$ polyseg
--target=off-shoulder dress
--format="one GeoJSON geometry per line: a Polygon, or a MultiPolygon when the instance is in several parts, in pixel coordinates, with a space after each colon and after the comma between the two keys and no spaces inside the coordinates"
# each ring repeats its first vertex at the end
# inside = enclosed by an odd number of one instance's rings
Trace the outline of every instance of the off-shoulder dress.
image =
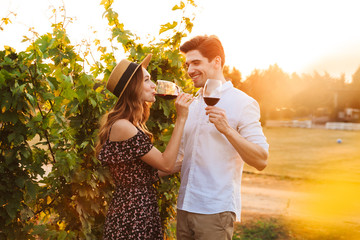
{"type": "Polygon", "coordinates": [[[158,179],[157,170],[140,159],[140,158],[151,150],[153,146],[148,136],[138,128],[138,131],[136,135],[124,141],[111,141],[108,139],[103,146],[98,157],[101,162],[108,167],[116,186],[107,214],[104,227],[104,239],[163,239],[160,217],[158,207],[156,190],[153,185],[158,179]]]}

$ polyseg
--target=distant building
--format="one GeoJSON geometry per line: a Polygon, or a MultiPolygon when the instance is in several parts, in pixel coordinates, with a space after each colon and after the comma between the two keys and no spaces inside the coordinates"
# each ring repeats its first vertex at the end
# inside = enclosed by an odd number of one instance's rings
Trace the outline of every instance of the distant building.
{"type": "Polygon", "coordinates": [[[338,116],[337,116],[339,120],[346,122],[360,122],[360,109],[350,108],[346,108],[343,110],[338,112],[338,116]]]}

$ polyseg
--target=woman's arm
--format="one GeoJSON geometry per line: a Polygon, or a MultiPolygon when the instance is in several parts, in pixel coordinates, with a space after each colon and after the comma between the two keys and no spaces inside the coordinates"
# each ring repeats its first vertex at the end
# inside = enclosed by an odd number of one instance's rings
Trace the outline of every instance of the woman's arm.
{"type": "MultiPolygon", "coordinates": [[[[164,152],[160,152],[156,147],[152,147],[150,151],[141,157],[142,160],[153,167],[167,174],[171,174],[175,170],[174,168],[179,148],[184,127],[188,114],[188,110],[189,106],[193,100],[192,94],[181,93],[177,98],[175,102],[175,106],[177,111],[177,117],[171,138],[164,152]]],[[[132,137],[136,135],[138,130],[131,122],[125,119],[117,120],[113,125],[112,130],[110,134],[110,141],[123,141],[132,137]]]]}
{"type": "Polygon", "coordinates": [[[161,178],[162,177],[170,175],[177,173],[181,171],[182,163],[182,161],[176,161],[174,168],[169,172],[164,172],[160,170],[158,170],[158,174],[161,178]]]}
{"type": "Polygon", "coordinates": [[[170,175],[174,168],[176,160],[177,154],[180,144],[182,134],[186,119],[181,119],[177,118],[174,129],[170,140],[164,152],[162,153],[154,146],[148,153],[141,157],[142,160],[157,169],[170,175]]]}
{"type": "Polygon", "coordinates": [[[157,148],[153,147],[147,154],[140,158],[144,161],[155,168],[164,172],[170,175],[174,169],[175,164],[180,145],[182,135],[185,124],[188,114],[188,110],[189,106],[193,100],[192,94],[181,93],[177,98],[175,102],[175,106],[177,111],[177,117],[172,135],[168,144],[164,152],[162,154],[157,148]]]}

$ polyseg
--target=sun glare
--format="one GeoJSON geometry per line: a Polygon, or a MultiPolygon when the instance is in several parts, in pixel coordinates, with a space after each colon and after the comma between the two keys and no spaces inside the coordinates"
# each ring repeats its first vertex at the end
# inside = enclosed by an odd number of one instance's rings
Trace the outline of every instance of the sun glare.
{"type": "Polygon", "coordinates": [[[276,64],[286,72],[291,73],[296,72],[300,74],[304,72],[311,73],[316,70],[320,72],[326,71],[336,76],[346,73],[346,78],[350,78],[360,64],[359,59],[360,44],[348,44],[352,42],[360,42],[360,33],[356,30],[356,22],[360,22],[360,16],[357,12],[356,1],[327,1],[323,0],[315,1],[306,0],[298,1],[277,0],[273,1],[260,0],[248,1],[235,1],[225,0],[219,5],[218,1],[212,0],[198,0],[200,11],[194,25],[194,33],[218,35],[223,42],[226,53],[228,65],[236,67],[241,71],[243,76],[247,76],[255,69],[266,69],[271,65],[276,64]],[[344,56],[346,56],[346,66],[344,62],[344,56]],[[328,61],[324,61],[326,57],[328,61]]]}
{"type": "Polygon", "coordinates": [[[317,225],[331,229],[347,229],[349,235],[353,230],[356,237],[359,231],[348,226],[357,226],[359,222],[360,208],[359,200],[360,198],[359,183],[344,180],[344,178],[340,178],[336,173],[324,175],[318,177],[322,179],[332,179],[320,184],[313,183],[308,185],[307,189],[308,197],[297,202],[294,207],[295,211],[306,217],[304,219],[305,222],[317,225]]]}
{"type": "MultiPolygon", "coordinates": [[[[345,73],[347,81],[360,65],[359,57],[360,51],[360,32],[356,31],[360,16],[358,12],[358,4],[356,0],[343,1],[337,0],[333,1],[319,0],[315,1],[307,0],[276,0],[272,1],[264,0],[242,1],[225,0],[220,3],[216,0],[197,0],[195,9],[187,7],[186,11],[187,17],[191,17],[195,14],[194,26],[192,31],[186,39],[200,34],[217,35],[223,43],[226,54],[226,64],[239,69],[244,78],[255,69],[266,69],[271,65],[276,64],[286,72],[290,74],[294,72],[303,73],[321,72],[325,71],[337,77],[345,73]]],[[[118,12],[120,21],[124,22],[124,27],[144,39],[148,37],[155,37],[159,35],[160,25],[181,19],[181,11],[172,12],[171,7],[176,4],[164,0],[150,1],[140,0],[141,8],[136,9],[137,14],[145,17],[134,17],[133,11],[126,11],[134,6],[132,2],[115,1],[113,5],[114,11],[118,12]]],[[[51,6],[60,6],[62,1],[38,1],[44,3],[34,7],[29,1],[21,0],[15,2],[6,0],[0,10],[0,14],[4,17],[10,11],[17,13],[17,17],[12,19],[12,24],[5,26],[6,37],[0,37],[0,45],[10,45],[18,50],[23,36],[30,27],[35,27],[35,31],[42,34],[50,30],[49,19],[51,15],[51,6]]],[[[98,39],[106,42],[108,38],[106,19],[102,17],[104,10],[98,3],[81,0],[76,1],[64,0],[67,16],[75,19],[68,27],[68,33],[73,41],[80,43],[83,39],[89,40],[98,39]],[[86,11],[77,11],[86,4],[86,11]]]]}

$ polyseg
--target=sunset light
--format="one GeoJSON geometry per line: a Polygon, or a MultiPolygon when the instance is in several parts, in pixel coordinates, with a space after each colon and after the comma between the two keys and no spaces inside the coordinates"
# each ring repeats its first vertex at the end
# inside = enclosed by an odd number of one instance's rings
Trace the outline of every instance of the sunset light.
{"type": "Polygon", "coordinates": [[[0,0],[0,239],[155,239],[159,240],[208,239],[248,239],[289,240],[360,239],[360,0],[100,0],[0,0]]]}
{"type": "MultiPolygon", "coordinates": [[[[350,81],[352,75],[360,65],[359,59],[360,51],[360,33],[357,29],[357,25],[360,21],[360,16],[358,12],[359,2],[355,0],[339,1],[341,0],[295,1],[279,0],[271,1],[265,0],[241,1],[225,0],[220,3],[215,0],[198,0],[196,9],[190,8],[186,9],[186,15],[195,16],[193,31],[189,37],[201,34],[215,34],[222,40],[226,55],[226,64],[233,66],[240,70],[244,78],[250,74],[254,69],[266,69],[271,65],[276,64],[287,73],[311,73],[316,70],[320,73],[327,72],[335,77],[345,74],[346,80],[350,81]]],[[[150,1],[141,0],[136,3],[140,8],[134,6],[132,2],[122,1],[114,1],[113,7],[119,14],[119,18],[124,24],[125,29],[129,29],[141,38],[149,38],[158,37],[159,25],[178,20],[181,16],[178,11],[174,13],[170,11],[175,2],[162,0],[150,1]],[[138,13],[139,17],[134,17],[134,12],[138,13]]],[[[0,32],[0,46],[11,45],[16,48],[21,48],[20,42],[24,32],[31,27],[41,34],[50,28],[48,22],[51,15],[50,6],[60,6],[62,1],[37,1],[36,8],[31,2],[23,0],[14,1],[8,0],[2,0],[0,12],[1,17],[5,17],[10,10],[18,14],[14,17],[10,16],[13,23],[5,27],[11,35],[0,32]]],[[[100,20],[103,10],[99,5],[98,1],[79,1],[64,0],[67,16],[75,19],[68,27],[69,33],[76,41],[98,39],[107,39],[109,35],[105,19],[100,20]]]]}

